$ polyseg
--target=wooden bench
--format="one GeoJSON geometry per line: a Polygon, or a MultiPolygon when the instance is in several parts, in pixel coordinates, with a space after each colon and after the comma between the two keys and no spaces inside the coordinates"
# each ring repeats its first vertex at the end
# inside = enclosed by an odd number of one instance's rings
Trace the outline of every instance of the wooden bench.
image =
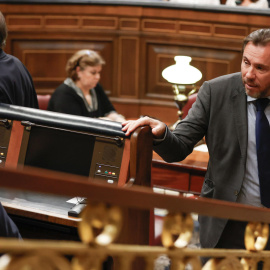
{"type": "MultiPolygon", "coordinates": [[[[61,171],[68,174],[86,176],[89,182],[93,179],[119,186],[131,186],[135,185],[146,186],[151,186],[152,137],[151,130],[147,127],[138,128],[129,138],[125,136],[120,123],[109,121],[76,116],[4,104],[0,104],[0,118],[2,118],[0,127],[1,167],[10,168],[21,168],[30,166],[57,171],[61,171]]],[[[123,233],[119,241],[123,243],[142,244],[147,244],[153,240],[153,220],[153,214],[148,211],[129,210],[125,211],[128,217],[126,225],[130,228],[134,228],[134,234],[123,233]]],[[[76,219],[63,215],[35,209],[29,209],[7,202],[3,202],[9,213],[21,217],[67,226],[76,227],[76,219]]]]}

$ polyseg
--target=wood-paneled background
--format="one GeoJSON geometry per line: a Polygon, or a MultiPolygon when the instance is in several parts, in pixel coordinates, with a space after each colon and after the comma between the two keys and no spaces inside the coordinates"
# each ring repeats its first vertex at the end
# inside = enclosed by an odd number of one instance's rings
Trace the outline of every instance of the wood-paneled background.
{"type": "Polygon", "coordinates": [[[202,71],[203,77],[196,86],[201,86],[203,81],[225,74],[240,71],[242,38],[253,30],[270,26],[270,15],[244,14],[233,12],[211,11],[165,7],[134,6],[123,5],[72,4],[36,4],[0,4],[0,9],[5,15],[9,31],[6,52],[17,56],[26,66],[32,75],[35,86],[38,94],[52,93],[57,86],[66,78],[65,65],[68,58],[77,50],[86,48],[96,50],[104,57],[106,64],[103,69],[101,82],[118,111],[129,118],[136,118],[145,114],[153,116],[167,122],[174,122],[177,118],[177,109],[173,101],[173,95],[170,84],[162,78],[161,73],[164,68],[174,63],[174,55],[187,55],[192,57],[191,64],[202,71]]]}

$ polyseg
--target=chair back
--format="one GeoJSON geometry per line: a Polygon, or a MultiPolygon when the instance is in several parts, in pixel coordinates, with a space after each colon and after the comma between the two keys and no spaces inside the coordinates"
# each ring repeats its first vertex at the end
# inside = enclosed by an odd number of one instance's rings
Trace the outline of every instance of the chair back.
{"type": "Polygon", "coordinates": [[[182,111],[183,112],[182,119],[184,119],[187,115],[189,110],[192,106],[194,102],[195,102],[197,97],[197,93],[190,95],[186,104],[183,108],[182,111]]]}
{"type": "Polygon", "coordinates": [[[46,110],[47,110],[48,104],[51,97],[52,96],[48,94],[46,95],[37,95],[38,102],[39,106],[39,109],[46,110]]]}
{"type": "MultiPolygon", "coordinates": [[[[131,186],[136,185],[151,186],[152,139],[152,134],[149,127],[140,127],[130,137],[126,137],[122,129],[121,123],[117,122],[48,111],[5,104],[0,104],[0,146],[2,150],[0,167],[13,168],[17,169],[23,167],[36,167],[40,169],[63,172],[68,174],[86,176],[87,181],[95,180],[117,186],[131,186]]],[[[142,244],[148,244],[153,232],[146,224],[150,224],[150,211],[129,209],[123,214],[129,217],[127,223],[129,228],[134,228],[134,234],[122,234],[119,240],[121,243],[142,244]]]]}

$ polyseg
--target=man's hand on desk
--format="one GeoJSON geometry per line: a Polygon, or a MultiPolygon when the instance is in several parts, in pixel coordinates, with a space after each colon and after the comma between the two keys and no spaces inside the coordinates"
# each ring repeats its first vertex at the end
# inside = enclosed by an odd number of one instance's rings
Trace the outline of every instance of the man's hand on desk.
{"type": "Polygon", "coordinates": [[[166,130],[166,125],[162,122],[158,120],[146,116],[141,118],[140,118],[137,120],[132,120],[126,121],[122,123],[123,128],[122,129],[126,134],[127,137],[139,127],[144,126],[149,126],[151,127],[153,136],[157,139],[161,139],[164,137],[166,130]]]}

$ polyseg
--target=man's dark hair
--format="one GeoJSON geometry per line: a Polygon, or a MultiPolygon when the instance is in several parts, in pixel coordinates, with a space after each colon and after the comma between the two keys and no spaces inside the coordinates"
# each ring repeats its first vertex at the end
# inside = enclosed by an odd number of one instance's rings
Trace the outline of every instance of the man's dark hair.
{"type": "Polygon", "coordinates": [[[262,46],[266,46],[269,42],[270,44],[270,28],[265,28],[267,29],[260,29],[255,31],[251,33],[245,38],[243,42],[243,46],[242,50],[243,52],[248,42],[252,42],[255,46],[261,45],[262,46]]]}
{"type": "Polygon", "coordinates": [[[0,10],[0,46],[1,50],[6,44],[6,41],[8,33],[6,24],[5,19],[3,15],[0,10]]]}

